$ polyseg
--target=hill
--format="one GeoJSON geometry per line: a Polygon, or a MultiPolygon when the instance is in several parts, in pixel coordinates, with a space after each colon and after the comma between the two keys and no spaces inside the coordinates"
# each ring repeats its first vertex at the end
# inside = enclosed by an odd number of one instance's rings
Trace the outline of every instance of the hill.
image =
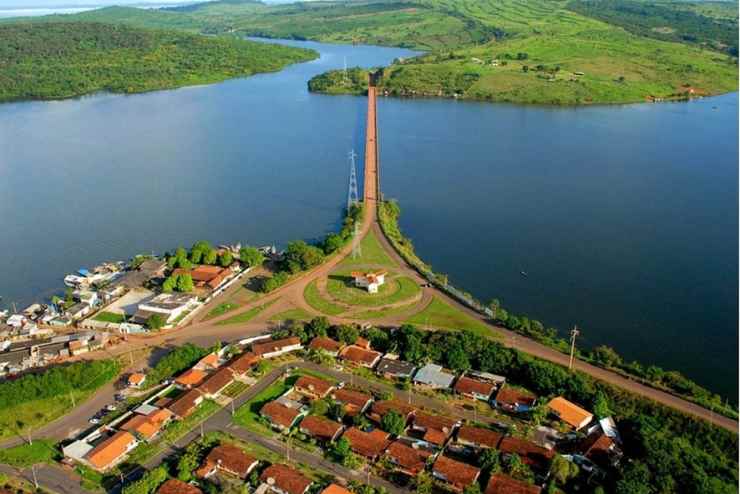
{"type": "Polygon", "coordinates": [[[247,41],[230,37],[209,37],[177,31],[149,30],[126,26],[83,21],[73,22],[60,22],[56,19],[39,22],[0,23],[0,101],[31,99],[58,99],[78,96],[102,90],[123,93],[131,93],[216,82],[229,78],[282,69],[285,65],[315,58],[314,51],[247,41]]]}

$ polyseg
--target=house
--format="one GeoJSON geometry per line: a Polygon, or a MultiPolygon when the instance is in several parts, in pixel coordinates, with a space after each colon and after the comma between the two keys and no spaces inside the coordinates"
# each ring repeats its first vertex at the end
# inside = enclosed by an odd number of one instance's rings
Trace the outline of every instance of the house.
{"type": "Polygon", "coordinates": [[[358,336],[355,340],[353,344],[354,345],[366,350],[372,350],[370,341],[365,338],[358,336]]]}
{"type": "Polygon", "coordinates": [[[133,373],[128,377],[127,382],[128,386],[134,388],[140,388],[144,383],[146,379],[146,375],[142,373],[133,373]]]}
{"type": "Polygon", "coordinates": [[[200,478],[207,478],[213,475],[219,470],[245,480],[258,464],[258,460],[245,453],[241,448],[230,444],[222,444],[213,448],[208,454],[204,460],[202,465],[196,472],[196,476],[200,478]]]}
{"type": "Polygon", "coordinates": [[[78,320],[84,317],[92,311],[92,307],[84,302],[79,302],[71,307],[64,312],[66,316],[73,320],[78,320]]]}
{"type": "Polygon", "coordinates": [[[416,411],[416,408],[410,405],[394,400],[382,400],[373,403],[370,410],[368,417],[377,423],[379,423],[384,415],[391,411],[395,412],[405,419],[407,423],[413,416],[416,411]]]}
{"type": "Polygon", "coordinates": [[[158,494],[202,494],[202,491],[198,487],[174,478],[168,480],[163,484],[159,488],[156,492],[158,494]]]}
{"type": "Polygon", "coordinates": [[[263,358],[270,358],[301,349],[302,347],[299,337],[289,337],[284,339],[274,340],[270,340],[263,343],[254,343],[252,346],[253,353],[263,358]]]}
{"type": "Polygon", "coordinates": [[[198,389],[191,389],[168,405],[167,408],[174,414],[175,418],[182,419],[187,417],[196,409],[199,404],[203,402],[204,397],[198,389]]]}
{"type": "Polygon", "coordinates": [[[466,397],[483,401],[488,401],[495,388],[495,384],[485,381],[483,381],[466,376],[462,376],[457,379],[453,389],[458,393],[466,397]]]}
{"type": "Polygon", "coordinates": [[[347,361],[352,364],[369,368],[373,368],[381,358],[381,353],[371,350],[365,349],[356,345],[349,345],[341,350],[339,354],[340,358],[347,361]]]}
{"type": "Polygon", "coordinates": [[[320,350],[325,352],[333,356],[337,356],[339,351],[342,347],[342,344],[330,338],[326,337],[315,337],[310,341],[308,348],[312,350],[320,350]]]}
{"type": "Polygon", "coordinates": [[[542,489],[539,487],[513,478],[507,475],[500,473],[496,473],[490,477],[489,481],[484,494],[540,494],[542,489]]]}
{"type": "Polygon", "coordinates": [[[593,419],[593,415],[589,412],[562,397],[556,397],[550,401],[547,405],[550,411],[562,421],[577,431],[589,424],[593,419]]]}
{"type": "Polygon", "coordinates": [[[325,397],[334,389],[334,385],[322,379],[307,375],[303,375],[294,383],[294,389],[298,392],[312,399],[320,399],[325,397]]]}
{"type": "Polygon", "coordinates": [[[380,271],[366,272],[355,271],[350,274],[353,277],[355,286],[359,288],[366,288],[369,293],[377,293],[380,286],[384,285],[387,271],[383,270],[378,270],[380,271]]]}
{"type": "Polygon", "coordinates": [[[220,358],[217,352],[212,352],[200,359],[193,367],[194,369],[203,371],[216,370],[220,365],[220,358]]]}
{"type": "Polygon", "coordinates": [[[429,363],[418,370],[413,379],[414,383],[434,389],[443,389],[450,388],[455,378],[454,375],[443,371],[442,366],[429,363]]]}
{"type": "Polygon", "coordinates": [[[272,491],[278,494],[304,494],[309,488],[312,483],[312,481],[296,470],[286,465],[277,464],[273,464],[263,471],[259,479],[268,485],[272,491]]]}
{"type": "Polygon", "coordinates": [[[536,401],[536,397],[527,392],[516,389],[509,386],[502,386],[497,393],[492,403],[493,406],[505,411],[515,413],[520,413],[529,412],[536,401]]]}
{"type": "Polygon", "coordinates": [[[373,461],[377,460],[391,443],[389,434],[379,429],[373,429],[367,433],[356,427],[351,427],[345,431],[342,437],[347,439],[351,446],[352,451],[373,461]]]}
{"type": "Polygon", "coordinates": [[[480,469],[467,464],[452,459],[441,454],[435,461],[432,468],[432,475],[437,479],[447,483],[451,490],[457,492],[461,492],[467,487],[477,481],[480,474],[480,469]]]}
{"type": "Polygon", "coordinates": [[[131,433],[141,440],[149,441],[156,437],[164,427],[172,418],[172,412],[166,409],[160,409],[150,415],[141,415],[137,414],[123,424],[120,429],[131,433]]]}
{"type": "Polygon", "coordinates": [[[414,416],[413,422],[411,426],[412,430],[422,435],[422,440],[436,446],[442,447],[453,432],[460,424],[459,420],[437,415],[432,415],[422,412],[417,412],[414,416]]]}
{"type": "Polygon", "coordinates": [[[195,286],[199,288],[207,288],[214,290],[220,286],[232,272],[230,269],[217,266],[205,265],[199,265],[190,270],[179,268],[173,270],[172,274],[173,276],[186,274],[190,274],[191,277],[195,286]]]}
{"type": "Polygon", "coordinates": [[[323,490],[322,490],[320,494],[353,494],[352,492],[341,486],[335,483],[332,483],[323,490]]]}
{"type": "Polygon", "coordinates": [[[470,426],[461,426],[457,433],[456,444],[462,449],[473,450],[478,451],[482,449],[493,448],[497,448],[503,436],[502,434],[489,429],[470,426]]]}
{"type": "Polygon", "coordinates": [[[86,340],[74,340],[69,342],[69,350],[70,354],[74,356],[82,354],[89,352],[89,348],[86,340]]]}
{"type": "Polygon", "coordinates": [[[351,417],[364,413],[367,408],[369,407],[373,400],[371,395],[358,391],[342,388],[334,391],[331,396],[334,401],[344,406],[345,413],[351,417]]]}
{"type": "Polygon", "coordinates": [[[260,357],[251,352],[246,352],[233,359],[228,365],[236,379],[244,379],[255,364],[260,361],[260,357]]]}
{"type": "Polygon", "coordinates": [[[193,368],[186,371],[175,379],[175,384],[182,388],[187,389],[198,386],[207,376],[205,372],[193,368]]]}
{"type": "Polygon", "coordinates": [[[300,417],[304,415],[305,412],[299,408],[292,408],[277,400],[274,400],[264,405],[260,411],[260,415],[269,420],[273,428],[282,431],[291,429],[300,417]]]}
{"type": "Polygon", "coordinates": [[[499,451],[504,455],[516,454],[521,458],[522,462],[529,466],[535,473],[542,476],[546,475],[549,469],[551,461],[555,453],[532,442],[512,436],[506,436],[501,441],[499,445],[499,451]]]}
{"type": "Polygon", "coordinates": [[[197,388],[208,398],[215,398],[220,395],[223,390],[231,384],[234,380],[233,374],[229,368],[222,368],[211,375],[197,388]]]}
{"type": "Polygon", "coordinates": [[[137,324],[146,324],[151,316],[158,315],[164,319],[165,324],[169,324],[185,313],[195,308],[198,304],[197,298],[194,295],[186,294],[163,293],[150,300],[139,304],[136,312],[130,321],[137,324]]]}
{"type": "Polygon", "coordinates": [[[334,441],[340,435],[343,430],[343,426],[339,423],[317,416],[308,416],[302,420],[299,426],[299,430],[305,434],[327,443],[334,441]]]}
{"type": "Polygon", "coordinates": [[[397,470],[411,477],[417,476],[420,472],[424,470],[426,465],[427,460],[432,454],[431,452],[413,447],[404,442],[397,440],[390,444],[385,453],[386,458],[395,466],[397,470]]]}
{"type": "Polygon", "coordinates": [[[619,462],[622,456],[622,452],[617,445],[614,440],[601,431],[590,434],[582,441],[579,448],[581,454],[590,460],[594,463],[603,467],[616,466],[619,462]]]}
{"type": "Polygon", "coordinates": [[[376,373],[387,379],[410,379],[417,367],[412,363],[392,358],[388,358],[388,354],[385,357],[381,359],[376,368],[376,373]]]}
{"type": "Polygon", "coordinates": [[[86,456],[87,462],[95,469],[99,471],[104,471],[112,467],[124,459],[127,453],[137,446],[138,442],[131,433],[124,431],[119,431],[93,448],[86,456]]]}

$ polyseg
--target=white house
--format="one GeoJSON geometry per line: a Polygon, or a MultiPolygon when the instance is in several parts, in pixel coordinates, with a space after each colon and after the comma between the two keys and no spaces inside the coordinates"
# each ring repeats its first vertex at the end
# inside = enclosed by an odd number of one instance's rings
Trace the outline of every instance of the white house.
{"type": "Polygon", "coordinates": [[[366,288],[369,293],[377,293],[380,286],[384,284],[387,272],[383,270],[373,272],[352,272],[351,274],[354,279],[355,286],[361,288],[366,288]]]}
{"type": "Polygon", "coordinates": [[[133,322],[141,324],[146,323],[149,317],[154,314],[158,314],[162,316],[167,324],[178,318],[181,314],[194,308],[198,305],[197,297],[186,294],[160,294],[149,301],[138,304],[136,315],[134,315],[133,322]]]}

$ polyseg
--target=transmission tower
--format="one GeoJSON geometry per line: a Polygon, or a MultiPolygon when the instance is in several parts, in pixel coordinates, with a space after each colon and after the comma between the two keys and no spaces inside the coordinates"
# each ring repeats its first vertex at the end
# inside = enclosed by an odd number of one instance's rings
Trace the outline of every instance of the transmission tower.
{"type": "Polygon", "coordinates": [[[353,149],[349,154],[350,164],[350,173],[348,189],[347,208],[348,213],[353,205],[358,204],[359,200],[357,177],[355,161],[356,154],[353,149]]]}

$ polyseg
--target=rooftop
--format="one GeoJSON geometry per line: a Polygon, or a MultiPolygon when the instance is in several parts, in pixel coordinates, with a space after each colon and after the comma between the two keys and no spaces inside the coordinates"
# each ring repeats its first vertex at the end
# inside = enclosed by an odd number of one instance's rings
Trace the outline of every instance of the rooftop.
{"type": "Polygon", "coordinates": [[[424,470],[428,457],[431,456],[431,452],[414,448],[400,441],[395,441],[387,448],[386,455],[389,457],[399,466],[404,470],[411,475],[415,475],[424,470]]]}
{"type": "Polygon", "coordinates": [[[329,352],[338,352],[342,345],[342,344],[330,338],[326,337],[316,337],[312,339],[309,345],[309,349],[319,350],[323,350],[329,352]]]}
{"type": "Polygon", "coordinates": [[[306,391],[320,396],[324,396],[335,386],[331,383],[319,378],[307,375],[302,375],[295,383],[295,388],[306,391]]]}
{"type": "Polygon", "coordinates": [[[332,483],[323,490],[320,494],[352,494],[352,492],[341,486],[335,483],[332,483]]]}
{"type": "Polygon", "coordinates": [[[405,361],[394,359],[382,358],[377,366],[376,371],[383,374],[388,374],[400,377],[410,377],[416,368],[414,364],[405,361]]]}
{"type": "Polygon", "coordinates": [[[308,416],[301,421],[300,425],[300,429],[308,434],[324,441],[329,441],[333,440],[342,428],[342,425],[338,423],[319,416],[308,416]]]}
{"type": "Polygon", "coordinates": [[[457,489],[462,490],[476,481],[480,473],[479,469],[470,465],[452,459],[441,454],[436,460],[433,466],[433,472],[439,474],[445,478],[447,482],[457,489]]]}
{"type": "Polygon", "coordinates": [[[189,369],[175,379],[175,383],[179,384],[183,386],[196,386],[202,382],[208,375],[203,371],[195,369],[189,369]]]}
{"type": "Polygon", "coordinates": [[[510,386],[503,386],[497,393],[495,398],[498,403],[510,405],[519,404],[529,406],[533,405],[536,400],[535,396],[527,392],[516,389],[510,386]]]}
{"type": "Polygon", "coordinates": [[[535,469],[537,469],[544,473],[549,468],[549,464],[554,455],[553,452],[534,443],[526,440],[511,436],[507,436],[502,439],[499,445],[499,450],[503,453],[516,453],[522,460],[526,464],[535,469]]]}
{"type": "Polygon", "coordinates": [[[374,429],[369,432],[365,432],[356,427],[351,427],[345,431],[342,437],[347,438],[351,445],[353,451],[363,456],[370,458],[374,458],[382,454],[389,445],[389,434],[379,429],[374,429]]]}
{"type": "Polygon", "coordinates": [[[405,403],[395,400],[381,400],[373,403],[371,409],[371,414],[381,417],[390,411],[394,411],[402,416],[406,418],[415,412],[416,408],[405,403]]]}
{"type": "Polygon", "coordinates": [[[250,470],[257,461],[256,459],[246,453],[240,448],[231,444],[221,444],[210,451],[206,457],[203,465],[199,471],[207,471],[216,467],[236,475],[241,478],[245,478],[250,470]]]}
{"type": "Polygon", "coordinates": [[[296,345],[300,345],[300,339],[297,337],[290,337],[282,339],[267,341],[263,343],[253,343],[252,348],[254,353],[258,356],[282,350],[283,348],[296,345]]]}
{"type": "Polygon", "coordinates": [[[183,395],[170,404],[167,407],[173,414],[179,417],[187,417],[197,405],[200,399],[202,399],[202,395],[200,391],[196,389],[191,389],[183,395]]]}
{"type": "Polygon", "coordinates": [[[206,394],[213,395],[217,394],[227,386],[234,380],[232,372],[229,368],[222,368],[211,375],[197,388],[206,394]]]}
{"type": "Polygon", "coordinates": [[[250,370],[260,359],[257,355],[251,352],[246,352],[233,359],[232,362],[227,366],[236,374],[244,374],[250,370]]]}
{"type": "Polygon", "coordinates": [[[368,350],[355,345],[351,345],[344,348],[340,353],[340,357],[349,361],[368,365],[372,365],[381,355],[380,353],[372,350],[368,350]]]}
{"type": "Polygon", "coordinates": [[[303,494],[308,488],[311,485],[312,481],[296,470],[285,465],[278,464],[274,464],[265,469],[260,477],[260,480],[269,484],[272,483],[281,490],[290,494],[303,494]]]}
{"type": "Polygon", "coordinates": [[[491,430],[478,427],[466,426],[462,426],[458,431],[457,438],[461,441],[475,445],[492,448],[497,448],[497,447],[503,436],[502,434],[491,430]]]}
{"type": "Polygon", "coordinates": [[[499,473],[491,476],[487,487],[484,494],[538,494],[542,491],[540,487],[517,480],[507,475],[499,473]]]}
{"type": "Polygon", "coordinates": [[[260,411],[260,414],[267,417],[272,423],[284,427],[291,427],[295,420],[300,415],[300,411],[286,406],[278,401],[271,401],[264,405],[260,411]]]}
{"type": "Polygon", "coordinates": [[[358,391],[345,388],[341,388],[333,391],[332,398],[336,401],[346,405],[350,412],[360,411],[368,402],[372,400],[372,396],[368,394],[358,391]]]}
{"type": "Polygon", "coordinates": [[[87,455],[87,459],[96,469],[103,470],[110,466],[114,462],[128,451],[129,447],[137,441],[131,433],[124,431],[119,431],[92,449],[87,455]]]}
{"type": "Polygon", "coordinates": [[[454,389],[456,391],[463,394],[476,394],[489,397],[495,387],[495,383],[483,381],[464,376],[460,376],[455,384],[454,389]]]}
{"type": "Polygon", "coordinates": [[[449,388],[454,380],[455,376],[452,374],[444,372],[442,366],[435,364],[427,364],[419,369],[414,377],[414,381],[422,384],[440,388],[449,388]]]}
{"type": "Polygon", "coordinates": [[[173,478],[168,480],[163,484],[159,488],[156,492],[159,494],[202,494],[202,491],[198,488],[188,483],[173,478]]]}
{"type": "Polygon", "coordinates": [[[564,422],[576,429],[579,429],[587,424],[593,419],[593,415],[589,412],[562,397],[557,397],[548,402],[548,408],[564,422]]]}

